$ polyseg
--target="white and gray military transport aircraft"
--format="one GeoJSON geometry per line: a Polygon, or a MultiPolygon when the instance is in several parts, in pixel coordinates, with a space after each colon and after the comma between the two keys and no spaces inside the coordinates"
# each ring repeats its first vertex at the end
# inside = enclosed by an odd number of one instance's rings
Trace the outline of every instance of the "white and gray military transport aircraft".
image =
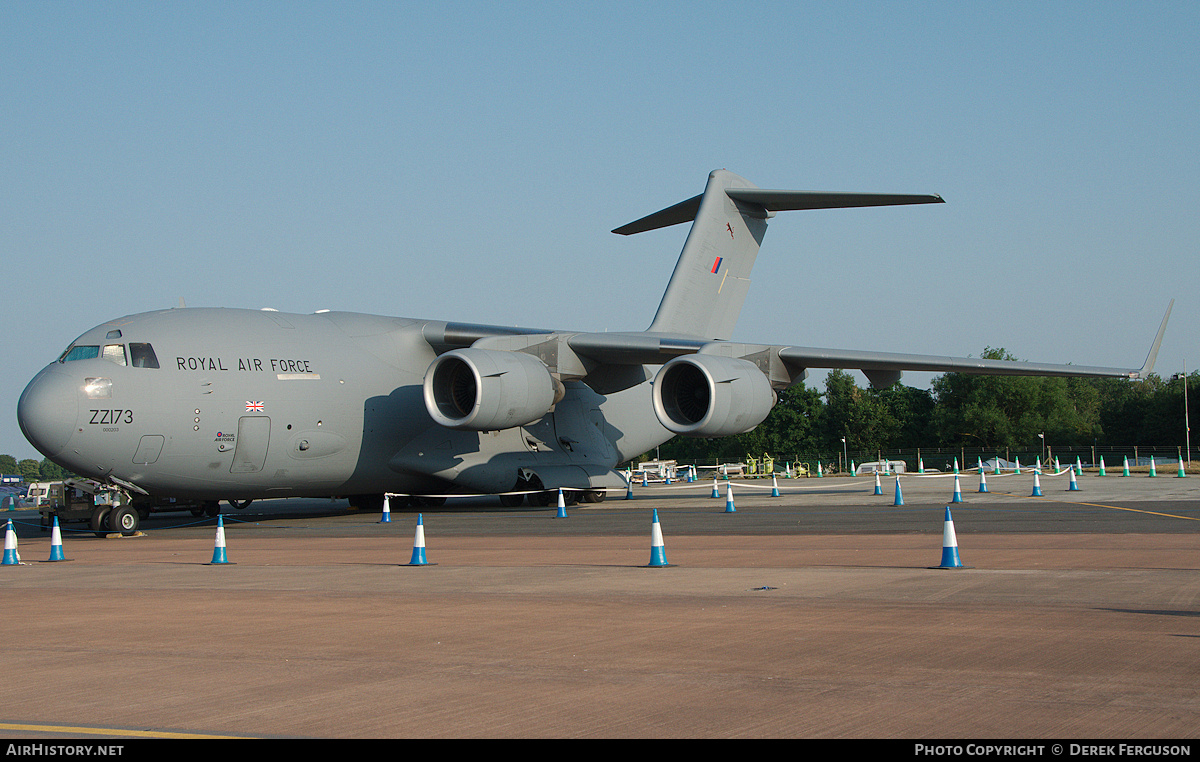
{"type": "Polygon", "coordinates": [[[208,504],[283,497],[348,497],[356,507],[380,507],[384,493],[416,496],[461,493],[500,494],[504,505],[549,502],[549,491],[560,487],[585,500],[601,500],[605,490],[627,487],[616,466],[676,436],[719,437],[750,431],[766,418],[780,391],[805,379],[809,368],[859,369],[875,387],[891,385],[906,371],[1143,378],[1150,370],[1165,328],[1165,317],[1144,366],[1136,370],[730,342],[768,221],[776,211],[939,203],[940,196],[765,190],[726,170],[711,172],[704,193],[612,231],[626,235],[691,221],[691,229],[653,321],[644,332],[594,333],[516,328],[327,311],[306,315],[247,309],[169,309],[117,318],[84,333],[26,386],[17,408],[24,436],[46,457],[71,471],[123,489],[135,503],[165,496],[208,504]]]}

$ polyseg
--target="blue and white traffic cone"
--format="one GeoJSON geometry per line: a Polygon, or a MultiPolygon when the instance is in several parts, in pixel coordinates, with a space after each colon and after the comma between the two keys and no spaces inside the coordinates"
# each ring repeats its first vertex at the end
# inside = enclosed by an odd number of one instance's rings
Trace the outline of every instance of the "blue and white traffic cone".
{"type": "Polygon", "coordinates": [[[648,487],[648,479],[647,472],[643,470],[642,475],[642,487],[648,487]]]}
{"type": "Polygon", "coordinates": [[[415,531],[413,550],[409,565],[416,566],[428,565],[426,554],[425,536],[423,526],[423,515],[418,513],[418,519],[415,531]]]}
{"type": "Polygon", "coordinates": [[[880,476],[878,471],[876,471],[875,476],[874,495],[881,495],[883,494],[881,489],[880,476]]]}
{"type": "Polygon", "coordinates": [[[986,474],[982,469],[979,474],[980,479],[979,482],[978,493],[988,493],[988,489],[986,481],[986,474]]]}
{"type": "Polygon", "coordinates": [[[653,513],[651,536],[651,557],[648,567],[665,567],[669,565],[665,557],[663,538],[656,508],[653,513]]]}
{"type": "Polygon", "coordinates": [[[671,484],[671,475],[670,470],[667,470],[664,475],[664,482],[667,486],[671,484]]]}
{"type": "Polygon", "coordinates": [[[954,527],[950,509],[947,507],[945,512],[943,536],[943,545],[941,562],[937,569],[956,569],[965,568],[960,559],[954,527]]]}
{"type": "Polygon", "coordinates": [[[1099,471],[1098,476],[1102,477],[1106,475],[1105,466],[1103,456],[1101,456],[1099,460],[1099,471]]]}
{"type": "Polygon", "coordinates": [[[226,542],[222,516],[218,513],[218,522],[216,532],[213,555],[209,565],[220,565],[229,563],[227,556],[226,542]]]}
{"type": "Polygon", "coordinates": [[[1179,460],[1177,474],[1177,478],[1186,478],[1186,473],[1184,463],[1182,458],[1180,455],[1179,460]]]}
{"type": "Polygon", "coordinates": [[[925,472],[923,462],[923,458],[919,458],[918,463],[918,474],[924,474],[925,472]]]}
{"type": "Polygon", "coordinates": [[[1080,489],[1077,482],[1075,470],[1070,468],[1070,478],[1068,491],[1080,491],[1080,489]]]}
{"type": "Polygon", "coordinates": [[[959,463],[956,456],[953,461],[953,474],[959,474],[959,463]]]}
{"type": "Polygon", "coordinates": [[[954,489],[951,503],[962,503],[963,499],[961,494],[960,483],[960,479],[958,474],[954,474],[954,489]]]}
{"type": "Polygon", "coordinates": [[[625,500],[629,500],[633,499],[632,479],[627,477],[627,488],[625,500]]]}
{"type": "Polygon", "coordinates": [[[711,497],[714,498],[720,498],[718,487],[718,481],[716,477],[714,477],[712,490],[711,497]]]}
{"type": "Polygon", "coordinates": [[[1014,474],[1021,474],[1021,469],[1020,465],[1019,456],[1014,456],[1014,474]]]}
{"type": "Polygon", "coordinates": [[[1123,471],[1122,476],[1126,477],[1130,476],[1130,472],[1128,462],[1128,458],[1129,457],[1125,456],[1123,462],[1123,471]]]}
{"type": "Polygon", "coordinates": [[[1034,479],[1032,495],[1031,496],[1035,497],[1039,497],[1043,496],[1042,490],[1040,484],[1039,472],[1035,471],[1034,474],[1034,479]]]}
{"type": "Polygon", "coordinates": [[[726,501],[725,513],[734,513],[736,512],[732,490],[732,482],[727,482],[726,501]]]}
{"type": "Polygon", "coordinates": [[[381,518],[379,523],[391,523],[390,512],[390,500],[389,495],[385,492],[381,518]]]}
{"type": "Polygon", "coordinates": [[[52,529],[51,548],[51,552],[49,562],[63,561],[67,560],[64,555],[61,535],[58,518],[55,515],[52,529]]]}
{"type": "Polygon", "coordinates": [[[1150,464],[1149,477],[1157,477],[1155,462],[1153,455],[1150,458],[1150,464]]]}
{"type": "Polygon", "coordinates": [[[771,496],[774,497],[780,497],[780,494],[777,482],[777,478],[773,473],[773,484],[771,496]]]}
{"type": "Polygon", "coordinates": [[[1075,466],[1075,474],[1081,476],[1082,474],[1082,468],[1081,461],[1078,455],[1075,466]]]}
{"type": "Polygon", "coordinates": [[[17,538],[12,523],[11,519],[8,519],[6,528],[3,560],[1,565],[20,565],[20,561],[17,538]]]}
{"type": "Polygon", "coordinates": [[[1001,475],[1002,471],[1001,470],[1000,460],[998,454],[996,455],[995,460],[994,475],[1001,475]]]}
{"type": "Polygon", "coordinates": [[[566,510],[563,492],[561,488],[558,488],[557,511],[556,518],[567,518],[566,510]]]}
{"type": "Polygon", "coordinates": [[[903,506],[904,504],[899,475],[895,479],[894,506],[903,506]]]}

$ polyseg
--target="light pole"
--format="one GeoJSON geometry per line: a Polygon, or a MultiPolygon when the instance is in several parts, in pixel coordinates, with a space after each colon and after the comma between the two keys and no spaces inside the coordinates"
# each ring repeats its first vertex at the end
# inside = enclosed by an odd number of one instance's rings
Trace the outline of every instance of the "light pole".
{"type": "Polygon", "coordinates": [[[1182,377],[1185,408],[1185,444],[1188,455],[1188,466],[1191,467],[1190,440],[1190,426],[1188,404],[1186,363],[1183,364],[1183,373],[1174,375],[1175,380],[1182,377]]]}
{"type": "Polygon", "coordinates": [[[1042,448],[1042,460],[1044,465],[1046,455],[1045,438],[1044,432],[1038,434],[1039,438],[1043,441],[1041,442],[1042,448]]]}
{"type": "Polygon", "coordinates": [[[843,446],[843,468],[848,471],[849,465],[847,447],[847,441],[845,435],[841,439],[843,446]]]}

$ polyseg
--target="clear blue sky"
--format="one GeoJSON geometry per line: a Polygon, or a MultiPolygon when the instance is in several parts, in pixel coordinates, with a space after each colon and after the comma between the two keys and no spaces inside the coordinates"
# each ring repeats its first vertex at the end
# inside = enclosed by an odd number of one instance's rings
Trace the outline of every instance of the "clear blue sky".
{"type": "MultiPolygon", "coordinates": [[[[1000,345],[1024,360],[1135,367],[1141,364],[1170,297],[1178,300],[1156,369],[1163,375],[1200,365],[1196,336],[1200,291],[1200,2],[605,3],[12,2],[0,4],[0,249],[4,264],[4,363],[0,384],[0,453],[41,458],[19,433],[14,410],[24,384],[84,330],[114,317],[177,305],[357,311],[400,316],[583,330],[642,330],[650,321],[686,234],[685,225],[626,238],[608,230],[700,192],[710,170],[724,166],[765,188],[940,193],[945,206],[782,213],[770,224],[736,340],[966,356],[1000,345]]],[[[926,387],[930,376],[912,373],[905,382],[926,387]]]]}

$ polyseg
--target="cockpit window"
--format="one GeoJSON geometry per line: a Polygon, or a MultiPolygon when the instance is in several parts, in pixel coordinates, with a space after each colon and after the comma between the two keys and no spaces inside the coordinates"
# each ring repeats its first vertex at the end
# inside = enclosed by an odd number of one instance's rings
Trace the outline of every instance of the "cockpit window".
{"type": "Polygon", "coordinates": [[[103,346],[102,358],[118,365],[125,366],[127,362],[124,344],[112,344],[103,346]]]}
{"type": "Polygon", "coordinates": [[[68,362],[78,360],[94,359],[98,357],[100,349],[97,345],[74,345],[67,350],[60,359],[60,362],[68,362]]]}
{"type": "Polygon", "coordinates": [[[150,368],[156,369],[160,367],[155,353],[150,343],[134,343],[130,342],[129,350],[133,367],[150,368]]]}
{"type": "Polygon", "coordinates": [[[121,344],[109,344],[102,347],[95,345],[72,345],[60,357],[58,362],[62,363],[71,361],[101,358],[122,366],[129,364],[135,367],[156,369],[160,366],[152,346],[148,343],[134,343],[130,342],[127,356],[125,345],[121,344]]]}

